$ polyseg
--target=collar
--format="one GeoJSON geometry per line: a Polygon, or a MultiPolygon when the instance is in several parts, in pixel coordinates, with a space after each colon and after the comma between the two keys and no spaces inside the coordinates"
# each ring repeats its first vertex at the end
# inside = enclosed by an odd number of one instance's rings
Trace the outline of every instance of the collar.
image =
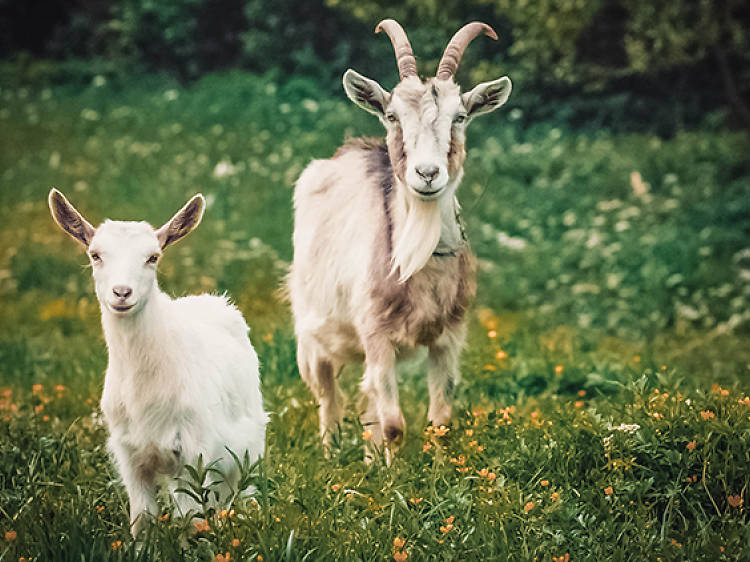
{"type": "Polygon", "coordinates": [[[453,250],[443,251],[434,251],[432,254],[433,257],[455,257],[456,255],[456,251],[454,248],[453,250]]]}
{"type": "Polygon", "coordinates": [[[455,211],[455,219],[459,229],[460,235],[460,239],[456,247],[447,249],[440,249],[440,243],[439,241],[438,246],[432,254],[433,257],[455,257],[459,249],[467,243],[467,239],[462,219],[460,213],[458,204],[456,204],[455,211]]]}

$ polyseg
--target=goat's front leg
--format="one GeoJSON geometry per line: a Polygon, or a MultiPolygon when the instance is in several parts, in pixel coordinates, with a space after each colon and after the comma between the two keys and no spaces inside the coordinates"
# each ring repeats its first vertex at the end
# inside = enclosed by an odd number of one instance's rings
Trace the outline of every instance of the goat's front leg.
{"type": "Polygon", "coordinates": [[[362,421],[372,433],[371,442],[373,446],[386,445],[386,460],[389,464],[392,453],[403,441],[405,430],[405,421],[399,406],[397,382],[395,364],[395,348],[386,338],[372,337],[365,343],[365,371],[360,387],[367,400],[367,408],[362,421]]]}
{"type": "Polygon", "coordinates": [[[156,516],[158,508],[155,498],[155,484],[153,480],[146,480],[139,475],[133,464],[133,459],[129,450],[115,439],[110,439],[109,447],[113,454],[116,464],[129,498],[130,508],[130,527],[132,536],[136,539],[143,529],[148,519],[156,516]]]}
{"type": "Polygon", "coordinates": [[[430,398],[430,404],[428,414],[428,419],[435,427],[448,424],[451,417],[451,401],[454,389],[460,379],[459,365],[460,355],[465,339],[465,327],[462,323],[460,326],[450,331],[445,332],[429,347],[427,379],[430,398]]]}

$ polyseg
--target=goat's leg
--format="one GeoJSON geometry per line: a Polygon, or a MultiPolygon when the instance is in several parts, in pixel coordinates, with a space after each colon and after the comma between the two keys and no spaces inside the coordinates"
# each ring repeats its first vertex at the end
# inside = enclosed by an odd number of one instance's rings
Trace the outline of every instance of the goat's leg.
{"type": "Polygon", "coordinates": [[[458,328],[446,332],[429,348],[427,380],[430,398],[430,404],[428,414],[428,419],[434,426],[447,425],[451,417],[451,401],[454,389],[460,378],[459,365],[460,355],[465,339],[465,327],[462,323],[458,328]]]}
{"type": "Polygon", "coordinates": [[[133,465],[131,456],[128,450],[116,440],[110,439],[109,447],[113,454],[116,464],[129,498],[130,508],[130,527],[132,536],[136,539],[143,529],[148,519],[156,516],[158,508],[155,498],[155,482],[147,481],[140,477],[133,465]]]}
{"type": "Polygon", "coordinates": [[[298,346],[298,365],[301,376],[315,396],[319,403],[320,432],[325,446],[330,445],[332,433],[337,430],[342,421],[341,400],[336,377],[339,366],[334,364],[331,360],[320,357],[308,347],[300,336],[298,346]]]}
{"type": "Polygon", "coordinates": [[[365,344],[365,371],[360,387],[367,400],[367,408],[363,417],[363,422],[372,433],[371,442],[373,446],[386,445],[386,459],[389,463],[392,452],[400,445],[403,440],[405,429],[405,422],[399,406],[397,382],[395,364],[395,350],[393,346],[387,339],[371,337],[365,344]]]}

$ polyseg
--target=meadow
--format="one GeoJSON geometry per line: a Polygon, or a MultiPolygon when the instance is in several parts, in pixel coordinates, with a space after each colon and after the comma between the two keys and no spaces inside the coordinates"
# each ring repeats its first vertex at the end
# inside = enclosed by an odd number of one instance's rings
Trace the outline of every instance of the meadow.
{"type": "MultiPolygon", "coordinates": [[[[323,94],[313,81],[230,72],[208,75],[188,87],[158,75],[97,75],[86,81],[22,85],[2,76],[0,88],[0,560],[638,560],[750,560],[750,243],[750,147],[747,136],[713,123],[666,138],[645,134],[569,130],[553,122],[522,126],[523,110],[513,104],[470,126],[465,179],[459,193],[468,235],[479,258],[479,284],[451,427],[426,427],[426,387],[419,358],[404,365],[400,376],[401,402],[408,425],[406,442],[392,464],[362,462],[368,432],[357,423],[357,365],[341,375],[349,397],[348,416],[326,459],[317,432],[317,405],[297,374],[290,313],[278,290],[291,255],[292,185],[310,158],[329,157],[346,136],[380,135],[380,124],[339,95],[323,94]],[[266,458],[243,471],[258,495],[217,514],[207,508],[198,524],[173,516],[167,499],[142,546],[129,539],[127,497],[108,458],[98,403],[107,358],[85,254],[52,223],[45,200],[50,186],[58,187],[93,223],[108,218],[163,223],[196,191],[206,195],[209,207],[200,229],[166,253],[159,272],[162,288],[174,296],[205,291],[228,292],[246,316],[262,365],[263,394],[270,417],[266,458]]],[[[205,500],[217,475],[204,466],[185,475],[185,487],[205,500]]]]}

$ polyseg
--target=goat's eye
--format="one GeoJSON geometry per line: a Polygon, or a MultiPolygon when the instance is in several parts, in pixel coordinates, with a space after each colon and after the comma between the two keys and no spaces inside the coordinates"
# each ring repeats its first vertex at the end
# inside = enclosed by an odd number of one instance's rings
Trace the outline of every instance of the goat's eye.
{"type": "Polygon", "coordinates": [[[394,114],[396,113],[387,113],[385,116],[386,120],[392,123],[394,123],[398,121],[398,117],[394,114]]]}
{"type": "Polygon", "coordinates": [[[456,124],[460,124],[465,122],[467,118],[465,114],[459,114],[454,117],[454,118],[453,122],[456,124]]]}
{"type": "Polygon", "coordinates": [[[158,260],[159,256],[156,254],[152,255],[146,260],[147,265],[148,264],[156,264],[158,260]]]}
{"type": "Polygon", "coordinates": [[[96,263],[98,263],[102,261],[100,256],[98,253],[94,252],[93,251],[90,255],[91,260],[96,263]]]}

